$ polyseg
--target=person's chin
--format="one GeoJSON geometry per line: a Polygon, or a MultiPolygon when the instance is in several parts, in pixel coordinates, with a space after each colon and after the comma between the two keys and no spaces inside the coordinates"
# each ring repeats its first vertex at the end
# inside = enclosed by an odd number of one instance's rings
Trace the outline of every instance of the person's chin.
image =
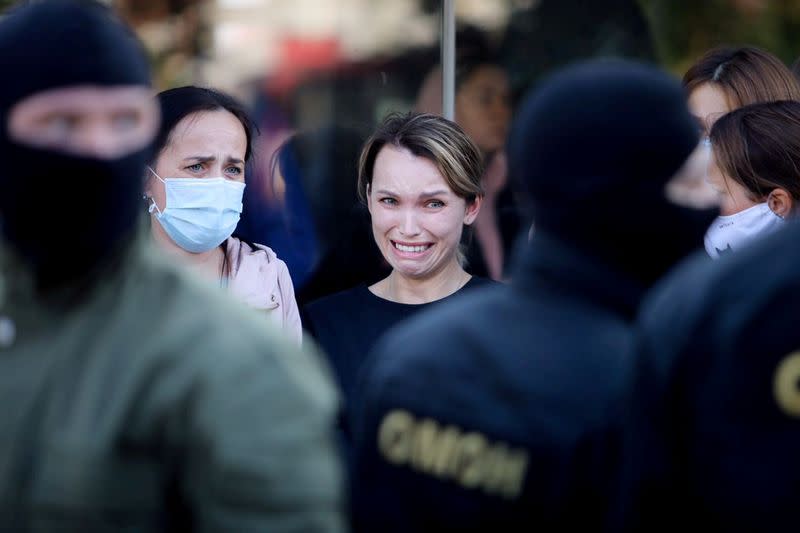
{"type": "Polygon", "coordinates": [[[431,269],[426,267],[427,268],[408,268],[398,267],[394,270],[402,277],[411,280],[420,280],[427,279],[430,275],[431,269]]]}

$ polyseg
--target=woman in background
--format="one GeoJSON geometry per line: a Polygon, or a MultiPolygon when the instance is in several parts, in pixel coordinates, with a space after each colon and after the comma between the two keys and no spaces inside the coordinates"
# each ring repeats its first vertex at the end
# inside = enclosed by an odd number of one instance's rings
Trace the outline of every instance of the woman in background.
{"type": "Polygon", "coordinates": [[[771,233],[782,227],[786,219],[794,214],[800,199],[800,101],[779,101],[746,106],[721,116],[710,130],[711,159],[708,172],[708,182],[720,196],[721,214],[710,227],[705,238],[705,247],[710,256],[714,258],[731,251],[737,250],[750,241],[771,233]]]}
{"type": "Polygon", "coordinates": [[[242,197],[245,186],[245,165],[252,155],[253,126],[243,107],[231,97],[211,89],[188,86],[164,91],[158,95],[162,116],[161,127],[155,142],[155,159],[148,168],[145,192],[152,220],[151,227],[153,238],[163,250],[197,274],[226,288],[247,305],[267,313],[273,323],[300,343],[302,331],[291,279],[285,264],[266,246],[246,242],[232,236],[242,210],[242,197]]]}
{"type": "Polygon", "coordinates": [[[371,219],[373,237],[386,262],[391,266],[390,275],[371,285],[362,285],[312,302],[305,309],[305,325],[327,354],[344,394],[346,408],[352,408],[357,379],[365,358],[381,335],[397,323],[464,290],[490,282],[469,275],[462,266],[463,257],[459,249],[464,228],[472,224],[480,210],[483,194],[480,182],[482,171],[480,151],[458,125],[437,115],[411,113],[387,117],[365,144],[359,162],[358,193],[367,206],[371,219]]]}
{"type": "MultiPolygon", "coordinates": [[[[786,65],[770,53],[755,47],[745,46],[741,47],[720,47],[709,50],[688,69],[681,81],[687,92],[690,110],[697,119],[702,136],[707,137],[715,121],[725,114],[746,105],[783,100],[800,100],[800,84],[786,65]]],[[[703,182],[676,181],[671,184],[668,192],[682,203],[703,207],[716,206],[721,198],[703,182]]]]}
{"type": "Polygon", "coordinates": [[[355,177],[358,169],[358,158],[366,136],[344,126],[332,125],[294,134],[279,148],[272,169],[275,196],[283,207],[281,225],[290,240],[284,246],[290,249],[292,254],[310,257],[308,271],[301,283],[293,276],[298,304],[302,306],[324,296],[346,290],[363,283],[371,284],[387,276],[388,269],[372,237],[369,215],[365,206],[359,201],[355,177]]]}
{"type": "MultiPolygon", "coordinates": [[[[455,120],[479,148],[485,170],[481,180],[484,193],[483,206],[473,226],[474,230],[466,252],[468,270],[473,274],[498,280],[507,278],[509,258],[516,237],[523,225],[523,218],[508,175],[505,147],[512,115],[510,82],[507,73],[493,54],[485,35],[474,27],[466,27],[459,31],[457,38],[455,120]]],[[[441,69],[437,66],[428,74],[419,91],[416,110],[438,114],[442,113],[442,88],[441,69]]]]}

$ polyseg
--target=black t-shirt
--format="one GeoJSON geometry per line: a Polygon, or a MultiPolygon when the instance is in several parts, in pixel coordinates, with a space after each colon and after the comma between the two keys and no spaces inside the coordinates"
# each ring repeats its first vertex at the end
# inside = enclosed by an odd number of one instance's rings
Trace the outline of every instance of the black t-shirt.
{"type": "Polygon", "coordinates": [[[451,295],[433,302],[422,304],[406,304],[390,301],[375,295],[363,284],[348,290],[328,296],[311,303],[304,308],[303,324],[311,335],[315,338],[328,357],[344,396],[345,404],[349,404],[354,395],[360,371],[365,359],[379,338],[390,328],[417,313],[443,302],[448,301],[469,289],[495,283],[484,278],[472,277],[462,288],[451,295]]]}

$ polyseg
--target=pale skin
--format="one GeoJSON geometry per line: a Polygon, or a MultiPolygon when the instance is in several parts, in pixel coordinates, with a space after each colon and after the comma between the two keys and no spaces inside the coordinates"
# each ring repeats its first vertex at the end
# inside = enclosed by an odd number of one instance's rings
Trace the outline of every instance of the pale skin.
{"type": "MultiPolygon", "coordinates": [[[[455,102],[455,117],[457,122],[484,153],[489,153],[504,147],[511,119],[511,93],[508,77],[504,70],[493,64],[485,64],[477,67],[458,89],[455,102]]],[[[442,101],[441,97],[442,85],[441,69],[437,68],[430,72],[422,84],[415,107],[417,111],[436,114],[442,114],[442,101]]]]}
{"type": "Polygon", "coordinates": [[[485,154],[503,148],[505,143],[511,118],[510,89],[507,75],[501,68],[490,64],[486,64],[478,67],[460,86],[456,95],[455,106],[456,121],[485,154]]]}
{"type": "Polygon", "coordinates": [[[96,157],[102,159],[114,159],[142,149],[154,137],[159,121],[159,110],[153,94],[149,88],[141,86],[116,86],[110,87],[89,85],[64,87],[43,91],[30,96],[15,104],[9,114],[8,125],[10,137],[18,142],[39,148],[55,150],[79,156],[96,157]]]}
{"type": "MultiPolygon", "coordinates": [[[[723,199],[720,194],[710,187],[705,176],[710,165],[708,161],[710,149],[702,143],[690,158],[690,162],[703,160],[701,172],[679,172],[676,178],[672,179],[666,186],[666,193],[668,198],[677,204],[694,208],[704,208],[719,207],[723,199]]],[[[727,99],[725,95],[717,86],[709,84],[702,84],[691,92],[688,103],[690,111],[695,118],[701,131],[703,138],[707,137],[710,127],[717,118],[729,110],[727,99]]],[[[689,163],[689,167],[695,166],[689,163]]]]}
{"type": "Polygon", "coordinates": [[[708,168],[708,175],[707,180],[714,190],[718,192],[722,199],[720,214],[726,216],[735,214],[759,204],[765,202],[775,214],[783,218],[789,215],[793,206],[793,200],[789,192],[782,188],[775,188],[764,198],[756,198],[743,186],[734,180],[726,177],[716,163],[715,158],[712,153],[711,161],[708,168]]]}
{"type": "Polygon", "coordinates": [[[688,104],[690,110],[702,127],[703,136],[707,136],[713,124],[718,118],[734,109],[731,105],[724,91],[717,85],[709,83],[705,83],[696,87],[689,95],[688,104]]]}
{"type": "Polygon", "coordinates": [[[372,293],[382,298],[399,303],[412,304],[428,303],[453,294],[467,283],[471,277],[458,263],[457,251],[464,225],[472,224],[480,210],[481,198],[469,203],[452,191],[434,163],[428,159],[416,156],[405,148],[387,145],[380,150],[374,164],[372,182],[367,191],[367,202],[371,217],[374,238],[384,257],[393,269],[389,276],[368,288],[372,293]]]}
{"type": "MultiPolygon", "coordinates": [[[[247,145],[246,131],[240,121],[230,112],[220,109],[193,113],[183,118],[174,128],[165,147],[156,159],[153,171],[163,179],[171,178],[202,179],[223,177],[232,181],[245,182],[245,157],[247,145]]],[[[225,254],[220,246],[206,252],[192,253],[178,246],[164,230],[155,218],[150,226],[154,240],[163,250],[190,269],[209,279],[221,279],[225,254]]],[[[149,172],[144,195],[152,199],[161,211],[167,208],[164,183],[149,172]]]]}
{"type": "MultiPolygon", "coordinates": [[[[779,216],[784,217],[790,213],[793,204],[791,196],[785,189],[779,188],[774,189],[766,198],[757,198],[744,186],[736,181],[725,176],[718,166],[715,156],[712,151],[707,170],[707,181],[719,196],[720,215],[727,216],[735,214],[763,202],[767,202],[771,210],[779,216]]],[[[707,136],[714,123],[718,118],[734,109],[724,91],[717,85],[710,83],[704,83],[693,90],[689,96],[689,109],[703,127],[704,136],[707,136]]]]}

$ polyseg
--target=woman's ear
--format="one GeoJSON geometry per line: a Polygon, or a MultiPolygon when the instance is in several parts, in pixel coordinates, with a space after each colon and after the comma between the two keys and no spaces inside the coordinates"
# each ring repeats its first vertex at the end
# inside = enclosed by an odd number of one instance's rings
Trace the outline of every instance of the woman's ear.
{"type": "Polygon", "coordinates": [[[480,211],[481,206],[483,198],[482,196],[477,196],[474,200],[466,205],[464,220],[464,225],[471,225],[474,221],[480,211]]]}
{"type": "Polygon", "coordinates": [[[366,183],[365,193],[367,208],[368,211],[371,215],[371,202],[370,187],[370,183],[366,183]]]}
{"type": "Polygon", "coordinates": [[[775,188],[769,195],[767,199],[767,203],[770,209],[777,215],[782,218],[785,218],[790,215],[793,207],[793,198],[784,188],[775,188]]]}

